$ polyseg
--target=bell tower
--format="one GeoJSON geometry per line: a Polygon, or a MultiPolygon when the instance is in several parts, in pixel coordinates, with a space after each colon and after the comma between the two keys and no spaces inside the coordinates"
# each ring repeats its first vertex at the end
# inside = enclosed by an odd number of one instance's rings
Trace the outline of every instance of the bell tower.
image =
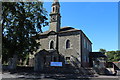
{"type": "Polygon", "coordinates": [[[50,29],[48,30],[58,32],[60,31],[61,18],[60,13],[60,5],[58,1],[59,0],[54,0],[54,2],[52,4],[52,9],[50,15],[50,29]]]}

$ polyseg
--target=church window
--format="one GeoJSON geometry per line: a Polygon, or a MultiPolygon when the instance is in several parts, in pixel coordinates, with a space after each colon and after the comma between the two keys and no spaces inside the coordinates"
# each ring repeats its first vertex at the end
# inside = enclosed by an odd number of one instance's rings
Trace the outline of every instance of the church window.
{"type": "Polygon", "coordinates": [[[67,40],[66,43],[66,49],[70,48],[70,40],[67,40]]]}
{"type": "Polygon", "coordinates": [[[88,45],[88,52],[89,50],[89,43],[88,45]]]}
{"type": "Polygon", "coordinates": [[[84,60],[82,61],[86,62],[87,60],[87,55],[85,54],[83,58],[84,60]]]}
{"type": "Polygon", "coordinates": [[[86,48],[86,40],[84,38],[84,48],[86,48]]]}
{"type": "Polygon", "coordinates": [[[55,7],[53,7],[53,13],[55,11],[55,7]]]}
{"type": "Polygon", "coordinates": [[[87,48],[87,40],[86,42],[86,50],[87,48]]]}
{"type": "Polygon", "coordinates": [[[57,11],[57,6],[56,8],[56,13],[57,11]]]}
{"type": "Polygon", "coordinates": [[[91,45],[89,45],[89,51],[91,51],[91,45]]]}
{"type": "Polygon", "coordinates": [[[56,6],[56,11],[59,12],[59,8],[57,7],[56,6]]]}
{"type": "Polygon", "coordinates": [[[89,45],[89,52],[90,50],[90,43],[89,45]]]}
{"type": "Polygon", "coordinates": [[[89,51],[89,43],[87,41],[87,48],[89,51]]]}
{"type": "Polygon", "coordinates": [[[54,49],[54,41],[51,41],[50,44],[50,49],[54,49]]]}
{"type": "Polygon", "coordinates": [[[56,12],[58,12],[58,8],[56,6],[56,12]]]}

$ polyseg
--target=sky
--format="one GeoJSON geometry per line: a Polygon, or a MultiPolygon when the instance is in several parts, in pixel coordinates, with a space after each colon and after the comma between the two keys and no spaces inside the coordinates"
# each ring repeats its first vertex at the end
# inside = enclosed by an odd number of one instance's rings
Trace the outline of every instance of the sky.
{"type": "MultiPolygon", "coordinates": [[[[92,50],[95,51],[99,51],[100,48],[106,49],[107,51],[118,50],[118,2],[60,2],[60,12],[62,17],[61,18],[61,27],[68,26],[74,27],[74,28],[82,30],[87,36],[91,41],[93,43],[92,46],[92,50]]],[[[49,17],[50,19],[49,14],[51,11],[51,2],[46,2],[44,3],[44,7],[48,12],[48,19],[49,17]]],[[[43,31],[45,31],[49,29],[49,27],[45,27],[44,29],[43,27],[43,31]]]]}

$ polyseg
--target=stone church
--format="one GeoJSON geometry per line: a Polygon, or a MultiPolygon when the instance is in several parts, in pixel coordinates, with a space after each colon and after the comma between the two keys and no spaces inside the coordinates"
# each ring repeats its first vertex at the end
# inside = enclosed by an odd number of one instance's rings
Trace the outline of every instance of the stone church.
{"type": "Polygon", "coordinates": [[[82,30],[74,29],[76,28],[65,26],[67,27],[61,27],[61,21],[60,6],[60,2],[59,4],[58,0],[54,0],[54,2],[52,4],[52,9],[50,15],[50,21],[49,30],[42,33],[40,33],[40,39],[36,41],[39,42],[40,42],[40,46],[37,52],[34,52],[34,55],[30,55],[30,59],[34,59],[34,66],[38,66],[39,63],[39,68],[42,69],[45,67],[49,67],[51,66],[51,62],[62,62],[62,66],[70,65],[76,67],[85,67],[89,66],[89,52],[92,52],[92,44],[88,37],[86,36],[82,30]],[[36,62],[37,60],[37,64],[36,62]]]}

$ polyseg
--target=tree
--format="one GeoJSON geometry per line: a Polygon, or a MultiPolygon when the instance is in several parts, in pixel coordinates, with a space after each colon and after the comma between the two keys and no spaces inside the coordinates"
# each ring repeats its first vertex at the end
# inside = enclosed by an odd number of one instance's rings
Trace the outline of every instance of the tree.
{"type": "Polygon", "coordinates": [[[105,49],[101,49],[98,51],[104,54],[106,53],[106,50],[105,49]]]}
{"type": "Polygon", "coordinates": [[[116,61],[120,61],[120,50],[119,50],[117,51],[116,52],[116,58],[115,56],[116,61]]]}
{"type": "Polygon", "coordinates": [[[41,28],[46,26],[47,24],[48,26],[47,17],[47,13],[43,7],[43,3],[41,2],[24,2],[26,3],[20,2],[3,2],[2,5],[2,11],[3,9],[2,18],[2,30],[3,44],[2,49],[3,47],[3,61],[5,61],[7,55],[7,59],[8,59],[14,56],[12,55],[20,56],[25,55],[32,52],[37,50],[39,45],[40,44],[35,41],[40,38],[38,34],[42,32],[41,28]]]}
{"type": "Polygon", "coordinates": [[[98,51],[106,55],[108,59],[108,62],[112,62],[119,61],[120,59],[120,50],[116,51],[106,51],[105,49],[101,49],[98,51]]]}
{"type": "Polygon", "coordinates": [[[115,51],[108,51],[107,53],[106,51],[107,58],[108,56],[108,61],[111,62],[115,61],[114,60],[115,51]]]}
{"type": "Polygon", "coordinates": [[[106,51],[107,58],[108,56],[108,61],[111,62],[119,61],[120,59],[120,51],[108,51],[107,53],[106,51]]]}

